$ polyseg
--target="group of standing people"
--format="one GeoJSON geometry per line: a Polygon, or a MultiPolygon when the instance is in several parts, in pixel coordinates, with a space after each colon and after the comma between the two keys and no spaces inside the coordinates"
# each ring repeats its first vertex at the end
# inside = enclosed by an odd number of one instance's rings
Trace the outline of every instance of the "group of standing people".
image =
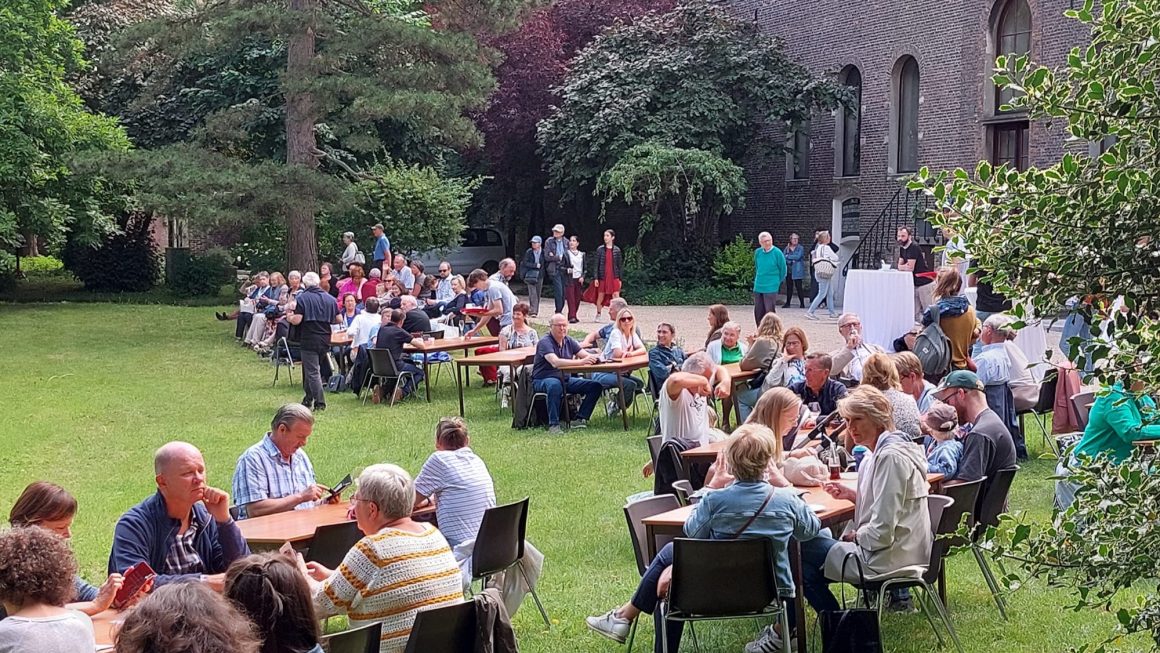
{"type": "Polygon", "coordinates": [[[603,310],[611,300],[620,297],[623,262],[622,250],[615,244],[615,233],[611,228],[603,231],[603,243],[597,247],[594,256],[594,275],[587,290],[584,285],[589,264],[586,253],[581,250],[578,236],[574,234],[565,239],[565,226],[557,223],[552,229],[552,236],[545,240],[538,235],[533,236],[519,264],[519,276],[527,284],[531,317],[537,317],[545,281],[552,285],[555,313],[566,313],[568,322],[574,324],[579,322],[578,313],[582,300],[596,305],[596,319],[600,319],[603,310]]]}
{"type": "Polygon", "coordinates": [[[782,308],[790,308],[796,292],[799,308],[806,308],[807,297],[804,282],[808,275],[812,279],[810,302],[806,316],[811,319],[816,319],[815,312],[825,302],[832,318],[837,317],[834,293],[836,287],[834,283],[839,264],[838,247],[834,244],[828,231],[817,230],[812,248],[808,251],[802,246],[798,233],[791,233],[788,244],[782,249],[776,249],[770,232],[762,232],[758,237],[759,246],[754,252],[755,276],[753,286],[755,324],[760,324],[767,313],[776,312],[778,294],[784,282],[786,298],[782,308]]]}

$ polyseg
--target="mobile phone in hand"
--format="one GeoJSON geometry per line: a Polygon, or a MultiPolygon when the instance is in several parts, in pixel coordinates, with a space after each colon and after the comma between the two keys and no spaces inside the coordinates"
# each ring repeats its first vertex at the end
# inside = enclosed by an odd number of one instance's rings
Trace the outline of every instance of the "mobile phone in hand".
{"type": "Polygon", "coordinates": [[[112,605],[113,609],[121,609],[136,596],[144,585],[155,577],[155,573],[146,562],[142,561],[131,566],[124,574],[124,582],[114,598],[112,605]]]}
{"type": "Polygon", "coordinates": [[[353,483],[351,475],[347,474],[340,482],[331,488],[328,495],[323,499],[323,503],[331,501],[338,496],[353,483]]]}

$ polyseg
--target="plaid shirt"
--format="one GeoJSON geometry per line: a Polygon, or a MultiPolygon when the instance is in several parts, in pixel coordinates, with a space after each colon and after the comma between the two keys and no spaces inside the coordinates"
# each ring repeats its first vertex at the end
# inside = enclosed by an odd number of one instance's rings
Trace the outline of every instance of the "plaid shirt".
{"type": "MultiPolygon", "coordinates": [[[[245,516],[245,505],[267,499],[280,499],[300,492],[315,482],[315,473],[306,452],[302,449],[297,450],[287,462],[272,441],[271,434],[267,433],[261,441],[248,449],[239,457],[233,479],[233,497],[235,504],[242,507],[240,518],[245,516]]],[[[294,509],[307,509],[314,506],[314,502],[303,502],[294,509]]]]}
{"type": "Polygon", "coordinates": [[[195,547],[195,541],[197,534],[201,527],[195,511],[191,511],[189,524],[184,534],[175,534],[169,546],[165,559],[165,567],[160,573],[171,575],[198,573],[204,572],[204,564],[195,547]]]}

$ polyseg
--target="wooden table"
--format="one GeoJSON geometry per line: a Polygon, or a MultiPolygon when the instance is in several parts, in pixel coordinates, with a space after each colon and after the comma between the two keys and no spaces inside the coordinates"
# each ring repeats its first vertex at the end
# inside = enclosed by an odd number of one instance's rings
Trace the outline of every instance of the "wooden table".
{"type": "Polygon", "coordinates": [[[629,431],[627,412],[624,397],[624,391],[623,376],[639,369],[647,368],[649,363],[647,352],[622,359],[575,368],[570,368],[566,371],[587,374],[601,372],[614,373],[617,379],[618,391],[618,402],[622,418],[624,431],[629,431]]]}
{"type": "Polygon", "coordinates": [[[331,346],[348,346],[353,344],[353,340],[347,334],[345,328],[343,331],[331,332],[330,343],[331,346]]]}
{"type": "Polygon", "coordinates": [[[347,517],[349,503],[345,501],[335,504],[326,504],[307,510],[294,510],[245,519],[236,522],[243,536],[251,547],[267,549],[280,547],[284,542],[298,543],[308,541],[313,538],[316,527],[344,523],[350,521],[347,517]]]}
{"type": "MultiPolygon", "coordinates": [[[[735,395],[739,384],[743,383],[747,385],[749,380],[761,374],[761,370],[741,370],[739,363],[731,363],[723,366],[731,374],[731,382],[730,395],[733,405],[733,412],[736,417],[737,425],[741,424],[740,408],[738,403],[734,396],[735,395]]],[[[726,430],[730,430],[730,423],[729,414],[722,415],[722,420],[726,430]]]]}
{"type": "Polygon", "coordinates": [[[470,348],[484,347],[498,344],[499,340],[497,336],[476,336],[467,338],[461,337],[434,339],[427,341],[421,338],[416,338],[410,343],[404,344],[404,352],[423,354],[423,366],[426,400],[430,403],[430,380],[428,355],[437,352],[450,352],[463,349],[465,356],[470,348]]]}
{"type": "MultiPolygon", "coordinates": [[[[486,366],[508,366],[511,373],[510,379],[514,384],[516,367],[530,363],[534,358],[536,348],[532,346],[515,348],[493,353],[471,356],[465,356],[455,360],[456,368],[456,378],[459,402],[459,413],[462,418],[465,413],[464,397],[463,388],[467,383],[469,376],[468,368],[486,366]]],[[[515,402],[511,401],[511,405],[514,414],[515,402]]]]}
{"type": "MultiPolygon", "coordinates": [[[[657,552],[656,543],[657,536],[684,537],[683,526],[695,507],[691,505],[664,512],[644,519],[646,545],[649,559],[654,558],[657,552]]],[[[814,511],[824,529],[851,519],[854,515],[854,503],[833,498],[820,487],[797,487],[806,504],[815,504],[821,508],[814,511]]],[[[807,644],[804,597],[800,555],[800,543],[791,537],[789,549],[795,586],[796,622],[795,627],[798,633],[798,653],[806,653],[807,644]]],[[[940,492],[943,478],[943,474],[928,474],[928,480],[934,493],[940,492]]],[[[857,473],[844,473],[841,482],[851,487],[857,483],[857,473]]]]}

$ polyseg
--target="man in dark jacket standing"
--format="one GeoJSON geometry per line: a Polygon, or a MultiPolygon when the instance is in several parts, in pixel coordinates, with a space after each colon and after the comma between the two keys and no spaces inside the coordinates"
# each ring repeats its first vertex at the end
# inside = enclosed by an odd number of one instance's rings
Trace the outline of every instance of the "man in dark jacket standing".
{"type": "Polygon", "coordinates": [[[565,230],[563,224],[556,224],[552,230],[552,236],[545,241],[544,248],[544,259],[546,263],[546,272],[552,283],[554,295],[555,312],[560,313],[564,311],[565,301],[565,286],[571,279],[570,273],[571,265],[567,252],[569,243],[564,237],[565,230]]]}
{"type": "Polygon", "coordinates": [[[206,468],[201,452],[190,443],[170,442],[157,450],[153,458],[158,492],[126,512],[116,525],[108,568],[109,573],[124,573],[134,564],[145,562],[156,572],[155,587],[173,582],[202,581],[221,592],[224,581],[224,573],[232,562],[250,554],[247,543],[229,512],[230,498],[226,492],[206,485],[206,468]]]}
{"type": "Polygon", "coordinates": [[[303,377],[304,398],[302,404],[315,411],[324,410],[326,405],[321,368],[321,363],[330,347],[331,324],[335,324],[339,313],[338,305],[331,296],[319,288],[319,276],[313,272],[308,272],[303,277],[302,283],[305,289],[298,297],[293,313],[287,317],[290,324],[298,326],[303,377]]]}

